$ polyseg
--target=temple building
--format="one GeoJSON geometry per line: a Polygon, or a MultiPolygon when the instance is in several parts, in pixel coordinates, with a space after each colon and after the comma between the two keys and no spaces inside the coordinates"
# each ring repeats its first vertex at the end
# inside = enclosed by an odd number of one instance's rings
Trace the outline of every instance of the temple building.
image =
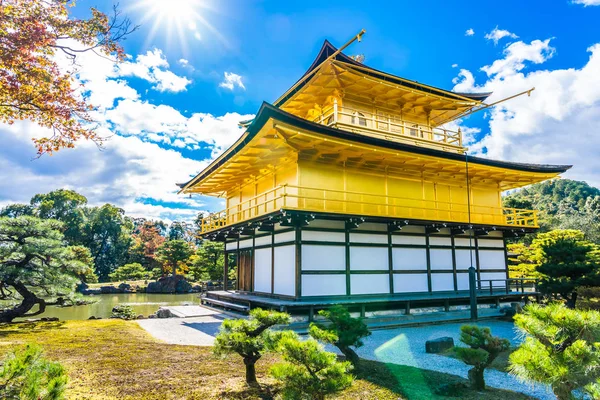
{"type": "Polygon", "coordinates": [[[306,74],[273,104],[263,103],[253,120],[242,123],[246,131],[233,145],[190,181],[180,185],[182,193],[215,196],[226,200],[226,209],[204,217],[201,230],[202,238],[224,242],[226,254],[235,256],[237,268],[236,290],[207,294],[217,304],[247,304],[291,309],[337,303],[360,304],[363,308],[433,300],[458,303],[468,298],[468,268],[476,268],[479,289],[489,287],[490,296],[509,296],[513,291],[508,278],[506,239],[538,229],[537,211],[502,207],[501,192],[550,179],[571,168],[566,165],[541,165],[500,161],[468,155],[460,130],[446,129],[448,123],[482,106],[490,93],[456,93],[402,78],[365,66],[358,57],[349,57],[326,41],[306,74]]]}

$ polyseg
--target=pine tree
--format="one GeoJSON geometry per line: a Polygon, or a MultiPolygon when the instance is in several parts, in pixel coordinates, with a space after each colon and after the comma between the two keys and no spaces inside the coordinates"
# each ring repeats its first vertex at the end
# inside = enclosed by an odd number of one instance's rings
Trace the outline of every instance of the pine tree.
{"type": "Polygon", "coordinates": [[[59,400],[64,399],[64,393],[67,381],[67,377],[66,372],[62,365],[56,362],[52,362],[43,357],[42,350],[38,345],[29,344],[23,348],[14,350],[7,355],[2,364],[0,371],[0,394],[2,399],[11,400],[37,400],[41,399],[48,400],[59,400]]]}
{"type": "Polygon", "coordinates": [[[273,349],[274,346],[279,336],[269,329],[275,325],[290,323],[290,316],[286,313],[264,310],[257,308],[250,311],[250,319],[238,319],[234,320],[228,319],[223,322],[221,329],[215,340],[214,350],[215,354],[220,355],[235,353],[239,354],[243,359],[246,370],[246,382],[250,385],[257,385],[255,365],[257,361],[261,358],[264,352],[273,349]]]}
{"type": "Polygon", "coordinates": [[[455,350],[459,358],[467,364],[474,367],[468,371],[468,377],[472,387],[478,390],[484,390],[486,386],[484,376],[485,369],[496,359],[501,352],[508,350],[510,346],[510,342],[506,339],[493,336],[490,329],[486,327],[482,328],[472,325],[462,325],[461,330],[460,341],[470,347],[456,347],[455,350]]]}
{"type": "Polygon", "coordinates": [[[575,310],[569,309],[561,304],[555,303],[545,307],[537,304],[531,304],[526,307],[524,313],[515,315],[515,323],[519,330],[525,335],[525,339],[518,349],[510,355],[510,373],[527,382],[538,382],[550,385],[558,400],[568,400],[572,398],[572,391],[578,389],[588,393],[594,398],[599,391],[597,383],[600,379],[600,352],[598,348],[600,341],[600,312],[575,310]]]}
{"type": "Polygon", "coordinates": [[[311,323],[309,333],[313,338],[327,343],[331,343],[339,349],[352,364],[356,367],[359,361],[359,357],[351,347],[357,348],[363,346],[362,338],[369,336],[371,333],[364,322],[358,318],[353,318],[345,307],[339,305],[327,310],[321,310],[318,314],[330,321],[329,325],[311,323]]]}
{"type": "Polygon", "coordinates": [[[296,334],[290,332],[279,340],[277,349],[285,361],[272,367],[271,374],[283,383],[283,397],[287,399],[299,399],[322,400],[328,395],[339,392],[349,387],[353,381],[353,377],[350,373],[352,366],[350,362],[338,362],[336,354],[324,351],[323,346],[313,339],[309,339],[304,341],[300,340],[296,334]]]}
{"type": "Polygon", "coordinates": [[[64,244],[61,223],[55,220],[41,220],[37,218],[27,216],[15,218],[0,218],[0,299],[7,300],[19,299],[21,303],[14,307],[0,310],[0,322],[10,322],[15,318],[42,314],[45,310],[46,306],[52,304],[47,298],[67,296],[73,293],[80,276],[85,275],[91,268],[79,259],[79,254],[64,244]],[[34,312],[29,312],[37,304],[38,310],[34,312]]]}

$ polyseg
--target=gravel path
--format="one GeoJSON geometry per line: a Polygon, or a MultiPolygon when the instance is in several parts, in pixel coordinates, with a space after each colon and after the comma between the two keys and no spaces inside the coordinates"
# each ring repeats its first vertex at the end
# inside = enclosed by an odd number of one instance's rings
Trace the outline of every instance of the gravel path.
{"type": "MultiPolygon", "coordinates": [[[[376,330],[364,342],[364,346],[358,349],[358,354],[363,358],[385,362],[405,365],[457,375],[467,378],[467,371],[471,368],[457,359],[433,354],[425,353],[425,341],[445,336],[454,337],[455,343],[459,343],[459,335],[461,323],[449,324],[424,326],[411,328],[402,328],[387,330],[376,330]]],[[[530,385],[519,382],[513,377],[506,373],[495,370],[486,370],[485,379],[488,386],[520,392],[542,400],[555,400],[555,396],[549,391],[545,385],[530,385]]],[[[515,345],[519,343],[515,333],[513,324],[508,322],[494,321],[486,321],[478,325],[490,327],[494,335],[507,338],[515,345]]]]}
{"type": "MultiPolygon", "coordinates": [[[[453,337],[458,345],[461,322],[447,324],[373,331],[372,335],[364,341],[364,346],[358,349],[358,353],[362,358],[391,363],[405,365],[457,375],[466,378],[469,367],[457,359],[438,355],[425,353],[425,341],[445,336],[453,337]]],[[[140,325],[155,337],[168,343],[188,345],[211,346],[223,319],[229,317],[212,311],[205,316],[189,318],[150,319],[137,321],[140,325]]],[[[529,385],[518,382],[515,378],[506,373],[495,370],[487,370],[485,376],[487,386],[520,392],[541,400],[555,400],[555,396],[543,385],[529,385]]],[[[512,323],[497,321],[485,321],[479,325],[491,327],[493,335],[509,339],[513,345],[517,345],[518,341],[512,323]]],[[[334,347],[328,345],[328,350],[337,351],[334,347]]]]}

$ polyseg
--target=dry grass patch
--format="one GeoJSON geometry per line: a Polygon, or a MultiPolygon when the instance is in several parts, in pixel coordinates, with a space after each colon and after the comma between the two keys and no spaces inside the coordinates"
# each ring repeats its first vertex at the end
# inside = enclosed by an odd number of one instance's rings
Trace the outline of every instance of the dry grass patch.
{"type": "MultiPolygon", "coordinates": [[[[48,357],[63,363],[68,370],[70,379],[67,395],[68,399],[201,399],[271,399],[278,392],[278,386],[267,374],[268,369],[278,358],[272,355],[265,356],[257,364],[257,377],[263,386],[262,390],[250,389],[245,385],[243,364],[239,357],[233,356],[223,359],[214,356],[210,347],[183,346],[166,344],[153,338],[134,321],[110,320],[23,323],[0,326],[0,350],[1,356],[14,345],[35,342],[43,346],[48,357]]],[[[415,368],[365,361],[361,370],[356,371],[357,379],[351,388],[335,398],[344,399],[475,399],[483,396],[487,399],[527,399],[527,397],[510,392],[491,390],[483,394],[465,390],[455,397],[440,396],[435,392],[446,383],[465,383],[463,379],[450,375],[420,370],[415,368]]]]}

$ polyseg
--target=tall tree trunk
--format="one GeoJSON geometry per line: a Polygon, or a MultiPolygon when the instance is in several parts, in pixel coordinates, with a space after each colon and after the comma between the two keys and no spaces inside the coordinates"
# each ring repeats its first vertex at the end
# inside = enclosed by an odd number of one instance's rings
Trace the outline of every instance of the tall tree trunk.
{"type": "Polygon", "coordinates": [[[0,323],[8,322],[12,322],[15,318],[22,317],[36,316],[45,312],[46,304],[44,300],[39,298],[33,293],[23,284],[21,282],[5,281],[4,283],[12,287],[20,294],[23,299],[19,305],[11,309],[0,311],[0,323]],[[39,310],[31,314],[27,314],[37,303],[39,306],[39,310]]]}
{"type": "Polygon", "coordinates": [[[258,385],[257,378],[256,380],[256,375],[255,364],[258,359],[254,357],[244,357],[244,362],[246,370],[246,383],[249,385],[253,386],[258,385]]]}

